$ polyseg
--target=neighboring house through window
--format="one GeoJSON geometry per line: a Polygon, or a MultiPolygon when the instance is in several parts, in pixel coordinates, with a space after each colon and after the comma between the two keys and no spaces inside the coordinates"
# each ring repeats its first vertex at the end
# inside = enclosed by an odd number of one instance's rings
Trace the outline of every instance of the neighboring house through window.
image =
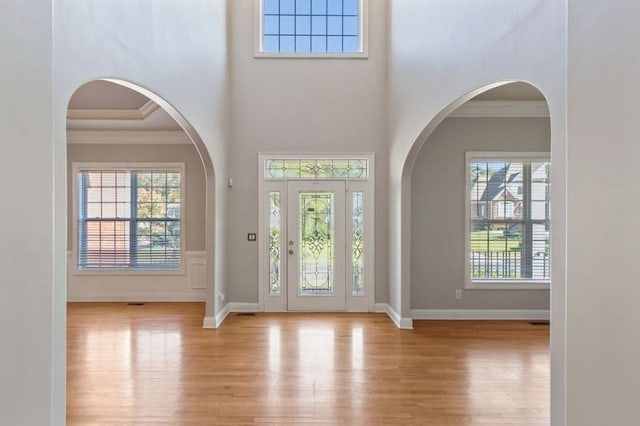
{"type": "Polygon", "coordinates": [[[255,0],[260,7],[256,7],[256,33],[260,35],[256,40],[256,56],[292,56],[303,57],[344,56],[348,57],[366,56],[366,4],[368,0],[255,0]]]}
{"type": "Polygon", "coordinates": [[[172,164],[137,167],[118,165],[76,166],[77,265],[79,271],[102,270],[179,270],[182,265],[182,243],[183,227],[181,222],[183,194],[183,165],[172,164]]]}
{"type": "Polygon", "coordinates": [[[516,284],[516,288],[523,288],[522,284],[548,284],[550,276],[550,244],[549,159],[547,154],[537,153],[494,153],[468,152],[466,163],[468,192],[466,196],[467,224],[466,240],[467,254],[467,288],[481,288],[486,284],[516,284]]]}

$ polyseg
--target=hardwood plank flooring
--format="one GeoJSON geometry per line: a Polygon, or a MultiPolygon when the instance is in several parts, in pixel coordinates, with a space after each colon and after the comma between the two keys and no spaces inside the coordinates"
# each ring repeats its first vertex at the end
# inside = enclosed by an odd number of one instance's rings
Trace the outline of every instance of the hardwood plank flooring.
{"type": "Polygon", "coordinates": [[[68,389],[67,425],[275,425],[279,424],[372,425],[549,425],[549,327],[525,322],[475,321],[416,321],[414,330],[399,330],[382,314],[231,314],[217,331],[201,329],[205,305],[198,303],[151,303],[138,306],[123,303],[73,304],[68,305],[68,389]]]}

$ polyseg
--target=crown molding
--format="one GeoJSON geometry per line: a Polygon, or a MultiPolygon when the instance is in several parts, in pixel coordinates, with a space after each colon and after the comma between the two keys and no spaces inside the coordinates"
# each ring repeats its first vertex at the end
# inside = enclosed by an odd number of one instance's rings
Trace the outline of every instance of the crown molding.
{"type": "Polygon", "coordinates": [[[138,109],[69,109],[67,113],[67,119],[72,120],[116,120],[120,121],[143,120],[144,118],[138,109]]]}
{"type": "Polygon", "coordinates": [[[72,120],[109,120],[128,121],[135,120],[140,121],[144,120],[158,109],[160,107],[154,102],[150,100],[137,109],[69,109],[67,113],[67,119],[72,120]]]}
{"type": "Polygon", "coordinates": [[[465,118],[484,117],[507,117],[516,118],[520,117],[537,118],[549,118],[549,112],[547,104],[545,100],[513,101],[472,100],[464,104],[450,114],[449,117],[465,118]]]}
{"type": "Polygon", "coordinates": [[[152,131],[144,130],[69,130],[67,133],[67,143],[70,144],[191,144],[192,142],[186,133],[182,130],[158,130],[152,131]]]}
{"type": "Polygon", "coordinates": [[[145,103],[145,104],[141,106],[138,110],[144,119],[151,115],[152,114],[161,107],[157,104],[151,100],[150,100],[145,103]]]}

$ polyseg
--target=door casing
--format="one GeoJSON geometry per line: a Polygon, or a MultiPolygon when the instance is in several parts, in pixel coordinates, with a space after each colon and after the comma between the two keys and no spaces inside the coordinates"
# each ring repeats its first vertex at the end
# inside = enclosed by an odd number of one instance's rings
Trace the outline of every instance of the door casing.
{"type": "Polygon", "coordinates": [[[286,205],[287,182],[298,180],[311,180],[286,178],[280,179],[266,178],[266,162],[273,159],[305,159],[366,160],[368,164],[368,175],[366,179],[319,179],[319,181],[329,182],[334,181],[345,182],[345,211],[346,237],[345,254],[346,305],[344,311],[351,312],[373,312],[375,296],[375,272],[374,268],[375,250],[375,237],[374,233],[375,209],[374,185],[375,167],[373,153],[324,154],[261,153],[258,157],[258,195],[259,199],[258,246],[259,273],[258,280],[258,300],[257,311],[274,312],[285,312],[289,310],[287,304],[287,245],[287,231],[281,227],[286,226],[288,213],[286,208],[280,208],[281,231],[279,244],[280,252],[281,288],[279,294],[271,294],[269,286],[269,237],[270,225],[269,221],[270,193],[276,192],[280,194],[282,206],[286,205]],[[364,291],[360,294],[353,293],[351,288],[352,266],[350,261],[351,245],[353,234],[351,213],[353,208],[353,193],[364,194],[364,264],[364,291]]]}

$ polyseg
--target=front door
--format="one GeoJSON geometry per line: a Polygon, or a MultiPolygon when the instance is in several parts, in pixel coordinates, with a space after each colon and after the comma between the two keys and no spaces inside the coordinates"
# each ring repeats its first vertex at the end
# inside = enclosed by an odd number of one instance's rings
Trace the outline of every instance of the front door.
{"type": "Polygon", "coordinates": [[[345,181],[287,181],[287,236],[286,240],[287,264],[287,309],[291,311],[337,311],[346,310],[346,302],[345,263],[346,259],[345,244],[346,225],[345,220],[345,181]]]}

